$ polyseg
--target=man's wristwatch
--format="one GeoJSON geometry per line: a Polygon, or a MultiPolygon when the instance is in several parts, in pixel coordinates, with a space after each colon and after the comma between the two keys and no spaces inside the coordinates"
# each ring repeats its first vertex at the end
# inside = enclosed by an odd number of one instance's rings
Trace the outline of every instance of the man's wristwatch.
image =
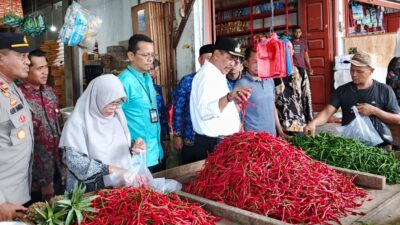
{"type": "Polygon", "coordinates": [[[226,97],[229,103],[230,102],[232,101],[232,98],[231,100],[229,96],[230,92],[228,92],[226,96],[226,97]]]}

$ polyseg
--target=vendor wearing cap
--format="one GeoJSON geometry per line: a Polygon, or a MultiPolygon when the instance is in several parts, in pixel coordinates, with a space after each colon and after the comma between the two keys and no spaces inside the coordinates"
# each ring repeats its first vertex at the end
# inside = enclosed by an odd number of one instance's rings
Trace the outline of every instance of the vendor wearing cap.
{"type": "MultiPolygon", "coordinates": [[[[351,75],[352,81],[339,87],[333,94],[331,98],[330,104],[325,107],[304,129],[304,131],[307,135],[309,131],[314,137],[316,128],[318,126],[324,125],[333,114],[341,107],[343,113],[342,122],[343,126],[348,124],[356,117],[350,107],[356,106],[359,112],[363,116],[368,116],[374,119],[386,126],[386,124],[400,124],[400,109],[393,91],[390,87],[385,84],[377,82],[371,78],[371,76],[374,70],[372,63],[371,57],[368,53],[360,52],[354,55],[350,61],[351,65],[350,73],[351,75]]],[[[391,143],[385,143],[382,145],[387,145],[391,143]]],[[[379,132],[380,128],[376,130],[379,132]]]]}
{"type": "Polygon", "coordinates": [[[5,220],[10,220],[24,216],[20,211],[25,211],[24,207],[20,206],[30,200],[30,187],[33,144],[33,134],[31,114],[28,104],[19,88],[14,84],[13,80],[26,78],[28,74],[30,62],[28,58],[28,53],[33,49],[29,47],[26,37],[15,33],[0,33],[0,132],[0,221],[5,220]]]}
{"type": "Polygon", "coordinates": [[[215,44],[215,49],[212,56],[209,61],[206,61],[193,79],[192,90],[190,97],[190,112],[194,130],[196,133],[195,138],[194,151],[196,154],[196,160],[200,160],[206,158],[208,153],[212,152],[216,144],[224,137],[234,134],[240,130],[240,119],[237,105],[249,98],[251,92],[245,87],[238,87],[230,92],[227,82],[226,75],[234,67],[237,60],[241,57],[240,46],[235,40],[228,38],[219,38],[215,44]]]}

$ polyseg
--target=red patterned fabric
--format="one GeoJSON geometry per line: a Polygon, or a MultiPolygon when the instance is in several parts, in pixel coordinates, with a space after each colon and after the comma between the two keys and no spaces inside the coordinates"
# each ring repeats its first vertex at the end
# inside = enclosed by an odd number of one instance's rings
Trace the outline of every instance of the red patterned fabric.
{"type": "Polygon", "coordinates": [[[32,191],[39,191],[41,187],[46,186],[53,181],[54,175],[57,168],[61,173],[61,159],[58,146],[59,142],[61,126],[59,122],[60,117],[58,107],[58,100],[53,90],[50,86],[42,85],[38,90],[28,83],[24,82],[19,86],[29,104],[32,111],[32,117],[34,129],[34,160],[32,174],[33,177],[32,182],[32,191]]]}

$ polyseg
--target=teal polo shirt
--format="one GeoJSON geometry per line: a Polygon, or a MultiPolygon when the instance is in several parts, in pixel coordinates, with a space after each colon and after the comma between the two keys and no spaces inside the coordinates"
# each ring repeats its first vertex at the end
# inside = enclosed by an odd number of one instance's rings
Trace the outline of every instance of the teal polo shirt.
{"type": "Polygon", "coordinates": [[[153,82],[150,75],[146,72],[143,74],[137,71],[130,66],[129,67],[119,75],[119,78],[122,83],[127,96],[126,100],[122,106],[122,109],[126,117],[132,140],[135,140],[140,137],[143,139],[146,145],[146,161],[147,167],[153,166],[159,164],[164,156],[161,143],[160,134],[160,122],[152,123],[150,116],[150,109],[157,109],[156,92],[153,85],[153,82]]]}

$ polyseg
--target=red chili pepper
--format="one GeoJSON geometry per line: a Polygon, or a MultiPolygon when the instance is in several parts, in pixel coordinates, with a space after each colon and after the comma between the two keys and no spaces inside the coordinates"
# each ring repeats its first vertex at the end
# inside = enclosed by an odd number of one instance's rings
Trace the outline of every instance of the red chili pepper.
{"type": "Polygon", "coordinates": [[[101,224],[105,225],[126,224],[128,225],[133,224],[168,224],[187,225],[191,224],[196,225],[209,225],[216,224],[217,218],[211,215],[197,204],[187,202],[182,200],[175,194],[164,195],[144,188],[118,188],[120,189],[105,190],[98,192],[99,197],[92,202],[92,206],[98,211],[95,213],[89,213],[85,215],[82,225],[96,225],[101,224]]]}
{"type": "Polygon", "coordinates": [[[265,133],[242,132],[225,139],[218,144],[214,152],[208,156],[204,166],[195,179],[184,187],[185,191],[213,200],[222,202],[226,204],[292,223],[329,224],[330,221],[339,221],[338,217],[348,215],[366,199],[367,193],[353,184],[353,178],[336,172],[325,164],[313,160],[301,150],[291,146],[285,141],[265,133]]]}

